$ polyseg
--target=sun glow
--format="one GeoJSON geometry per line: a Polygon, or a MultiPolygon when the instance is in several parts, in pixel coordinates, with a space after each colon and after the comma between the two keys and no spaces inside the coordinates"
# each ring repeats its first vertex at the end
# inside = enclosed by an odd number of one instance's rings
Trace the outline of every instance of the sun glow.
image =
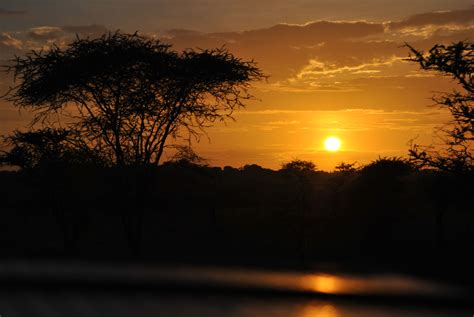
{"type": "Polygon", "coordinates": [[[341,147],[341,141],[339,138],[335,137],[330,137],[325,140],[324,144],[327,151],[334,152],[338,151],[341,147]]]}

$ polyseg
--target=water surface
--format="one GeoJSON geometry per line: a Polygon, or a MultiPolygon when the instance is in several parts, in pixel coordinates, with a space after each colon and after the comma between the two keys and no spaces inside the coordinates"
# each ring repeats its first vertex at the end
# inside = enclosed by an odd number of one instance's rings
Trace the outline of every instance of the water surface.
{"type": "Polygon", "coordinates": [[[308,317],[375,316],[389,317],[394,316],[469,316],[473,314],[471,289],[402,275],[388,274],[359,275],[321,272],[299,272],[185,267],[126,266],[44,263],[2,263],[0,267],[0,315],[5,316],[174,316],[232,317],[283,316],[308,317]]]}

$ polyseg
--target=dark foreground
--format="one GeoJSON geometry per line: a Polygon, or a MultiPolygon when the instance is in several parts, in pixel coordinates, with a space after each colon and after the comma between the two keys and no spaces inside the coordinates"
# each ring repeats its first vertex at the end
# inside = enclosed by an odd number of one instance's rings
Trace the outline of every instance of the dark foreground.
{"type": "Polygon", "coordinates": [[[2,251],[0,263],[0,313],[1,317],[20,316],[275,316],[318,317],[359,316],[470,316],[474,313],[473,302],[474,201],[472,175],[453,175],[400,168],[396,166],[373,166],[362,170],[335,173],[267,170],[254,165],[239,169],[229,168],[222,169],[185,164],[172,164],[153,169],[60,168],[0,173],[1,214],[0,245],[2,251]]]}
{"type": "Polygon", "coordinates": [[[104,169],[91,167],[42,169],[20,172],[0,172],[0,222],[5,224],[0,231],[1,257],[27,258],[38,257],[114,260],[121,259],[163,261],[205,262],[224,261],[237,264],[241,262],[299,263],[351,261],[369,261],[406,264],[443,259],[463,265],[474,252],[474,197],[472,193],[473,175],[453,175],[408,169],[404,166],[386,165],[383,161],[358,171],[332,173],[308,171],[274,171],[252,165],[239,169],[174,164],[153,168],[104,169]]]}

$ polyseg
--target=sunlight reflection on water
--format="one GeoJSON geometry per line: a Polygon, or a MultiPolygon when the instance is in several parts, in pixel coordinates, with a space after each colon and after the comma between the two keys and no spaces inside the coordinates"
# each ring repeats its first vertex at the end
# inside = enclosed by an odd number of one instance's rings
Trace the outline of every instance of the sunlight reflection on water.
{"type": "Polygon", "coordinates": [[[27,280],[42,277],[47,281],[52,278],[66,281],[72,277],[76,280],[99,281],[106,284],[114,281],[156,285],[158,291],[161,285],[172,283],[178,286],[195,285],[191,292],[151,292],[138,295],[132,287],[125,295],[103,291],[92,293],[73,290],[57,292],[42,292],[37,289],[2,293],[0,297],[0,308],[5,312],[5,316],[28,316],[32,314],[15,314],[19,302],[26,312],[36,311],[38,316],[67,316],[67,308],[64,303],[74,304],[77,310],[83,312],[77,316],[101,316],[105,315],[128,316],[159,316],[246,317],[365,317],[369,316],[388,317],[402,316],[407,317],[467,316],[465,309],[460,313],[457,307],[448,306],[444,309],[434,309],[429,306],[415,307],[400,301],[385,305],[369,301],[374,296],[382,295],[395,296],[431,296],[442,301],[458,296],[460,289],[437,283],[400,275],[362,275],[285,272],[214,268],[177,267],[171,268],[147,266],[115,266],[59,265],[55,263],[30,265],[18,263],[0,264],[0,276],[20,276],[27,280]],[[340,295],[366,295],[366,301],[352,300],[344,300],[342,296],[318,297],[317,293],[340,295]],[[240,288],[246,291],[242,293],[226,293],[225,290],[234,290],[240,288]],[[208,292],[214,286],[223,287],[217,292],[208,292]],[[294,296],[300,292],[306,296],[294,296]]]}
{"type": "Polygon", "coordinates": [[[333,276],[325,275],[315,275],[313,276],[308,276],[304,278],[302,284],[304,289],[307,289],[322,293],[335,294],[339,293],[344,290],[343,283],[341,283],[341,280],[333,276]]]}
{"type": "Polygon", "coordinates": [[[302,310],[296,313],[298,317],[337,317],[341,316],[335,306],[327,304],[318,305],[316,304],[310,304],[301,309],[302,310]]]}
{"type": "Polygon", "coordinates": [[[453,296],[457,295],[457,289],[446,285],[406,276],[385,274],[371,275],[364,276],[352,275],[319,273],[309,274],[290,272],[278,272],[243,270],[201,269],[187,269],[168,270],[165,277],[169,278],[194,282],[214,283],[220,285],[227,285],[257,287],[296,291],[312,292],[337,295],[344,294],[367,295],[398,295],[453,296]]]}
{"type": "Polygon", "coordinates": [[[72,277],[105,282],[116,281],[133,281],[139,283],[148,283],[160,285],[160,283],[175,283],[179,285],[194,284],[205,286],[245,287],[302,292],[310,292],[330,294],[381,295],[415,295],[438,296],[457,296],[460,289],[447,285],[408,276],[388,274],[350,275],[349,274],[305,273],[282,271],[257,270],[192,267],[121,266],[115,266],[59,265],[55,263],[47,263],[37,264],[33,267],[27,264],[13,262],[0,264],[0,275],[12,277],[17,275],[23,279],[34,279],[38,277],[61,279],[66,281],[72,277]]]}
{"type": "Polygon", "coordinates": [[[385,295],[447,295],[456,293],[455,289],[446,285],[442,285],[427,281],[403,276],[393,275],[380,275],[360,277],[353,276],[317,274],[307,275],[300,278],[300,287],[304,290],[308,290],[321,293],[334,294],[351,294],[368,295],[372,294],[385,295]]]}

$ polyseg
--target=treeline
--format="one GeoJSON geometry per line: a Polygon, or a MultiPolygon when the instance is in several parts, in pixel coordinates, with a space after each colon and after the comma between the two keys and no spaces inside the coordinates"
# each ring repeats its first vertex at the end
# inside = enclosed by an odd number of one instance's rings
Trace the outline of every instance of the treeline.
{"type": "Polygon", "coordinates": [[[63,257],[109,259],[142,259],[169,261],[250,263],[261,261],[276,264],[342,260],[371,259],[406,262],[447,255],[457,262],[470,256],[474,248],[474,197],[472,193],[472,174],[457,175],[440,172],[415,170],[404,161],[395,159],[380,159],[360,169],[346,168],[331,173],[316,171],[299,164],[287,165],[279,171],[265,169],[256,165],[248,165],[239,169],[228,167],[224,169],[189,163],[184,160],[171,162],[158,167],[136,167],[110,168],[86,166],[44,168],[0,173],[1,213],[0,245],[3,257],[63,257]]]}

